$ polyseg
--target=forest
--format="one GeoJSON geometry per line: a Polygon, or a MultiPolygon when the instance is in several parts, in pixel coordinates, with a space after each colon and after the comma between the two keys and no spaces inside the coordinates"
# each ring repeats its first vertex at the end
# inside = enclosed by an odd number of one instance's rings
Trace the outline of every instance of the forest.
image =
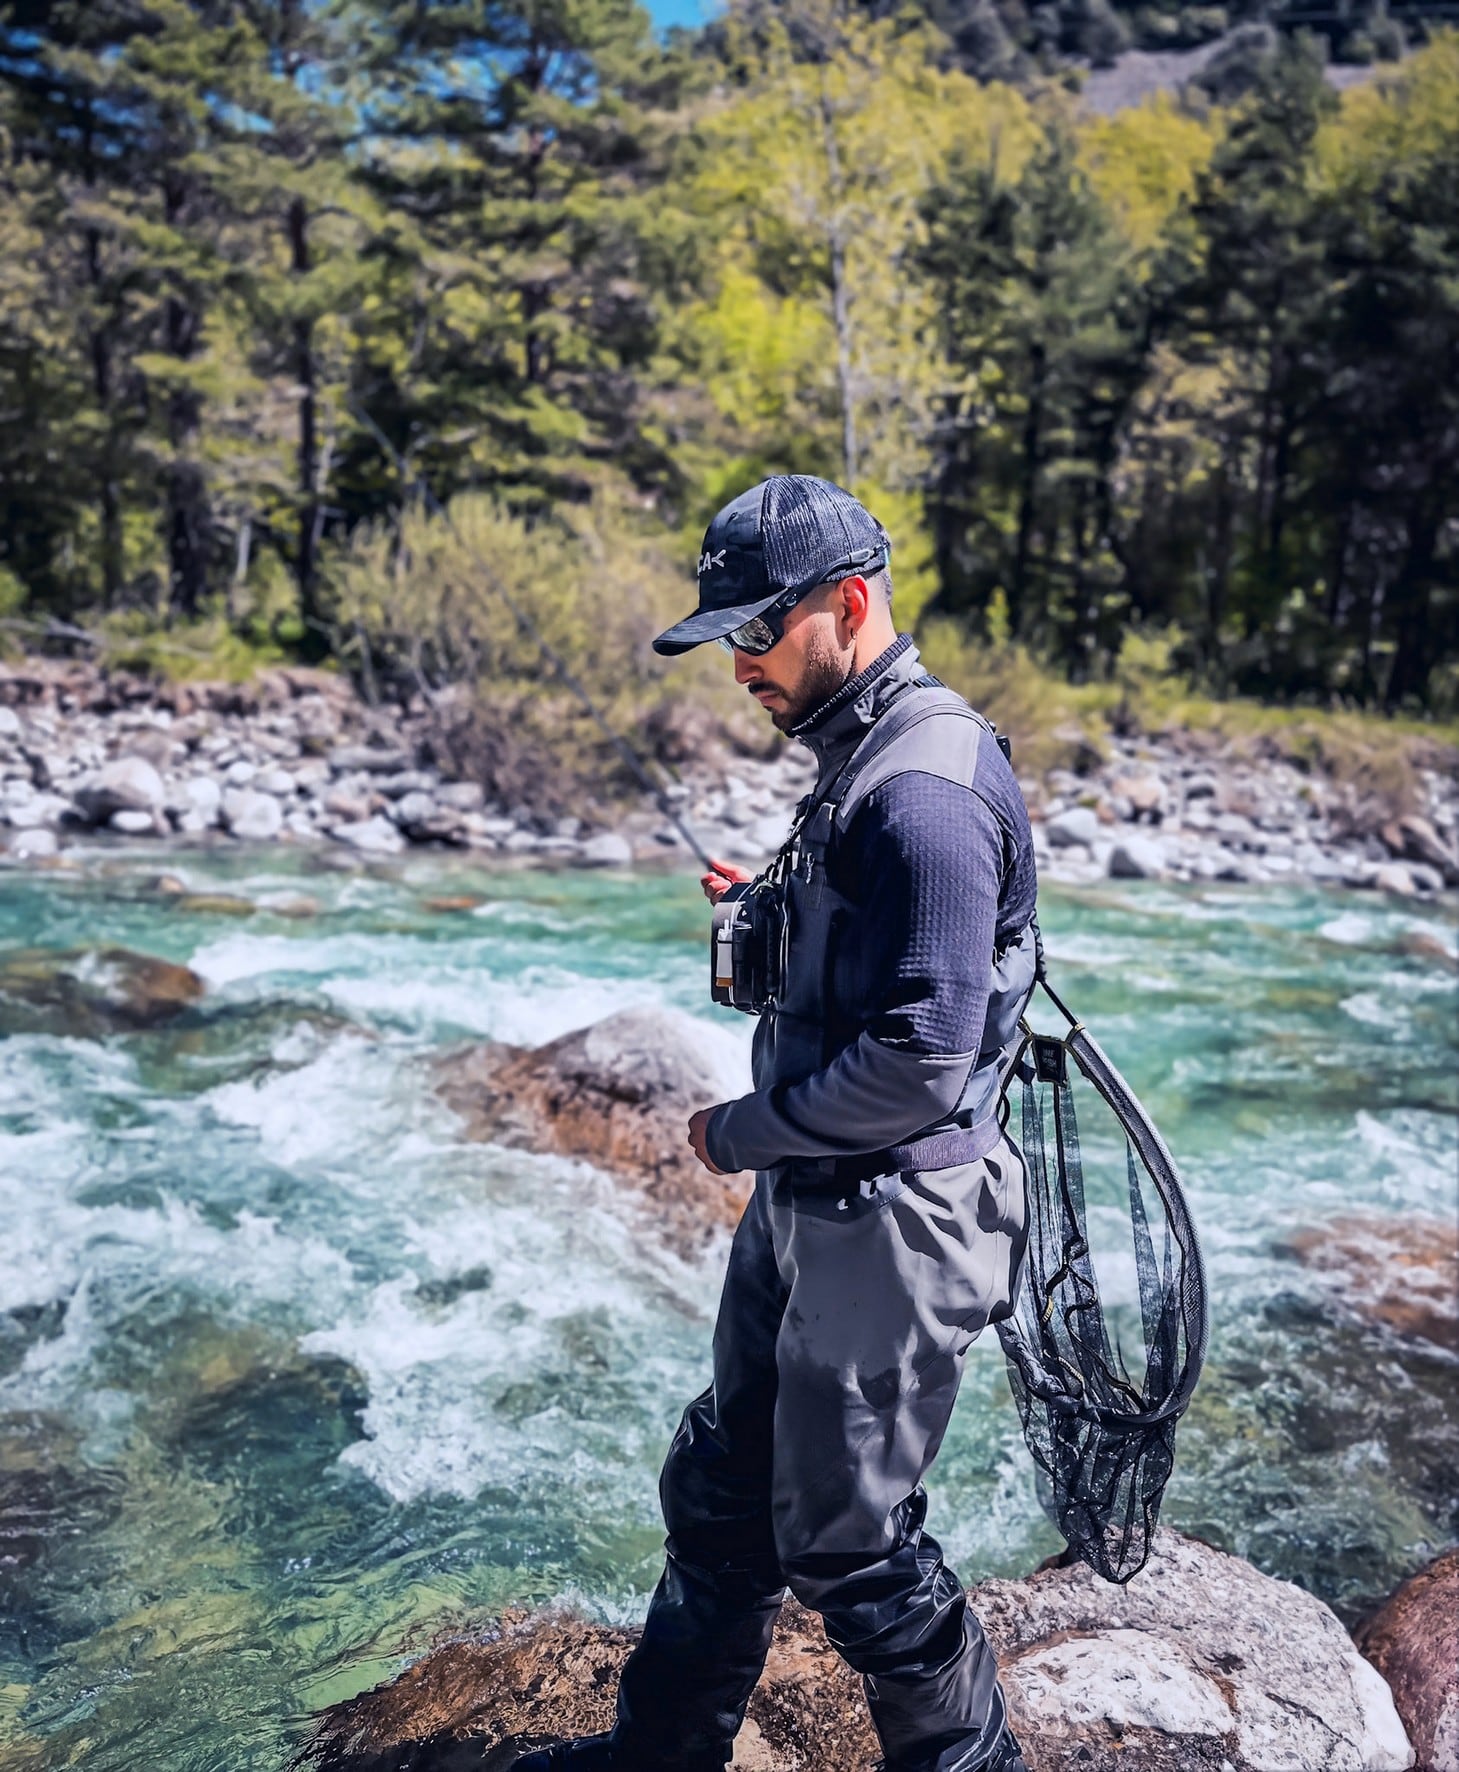
{"type": "Polygon", "coordinates": [[[529,683],[542,667],[494,593],[505,586],[591,683],[621,699],[664,682],[647,637],[691,605],[698,538],[717,505],[768,471],[814,471],[853,487],[892,530],[899,622],[965,648],[1016,648],[1068,683],[1108,681],[1137,647],[1207,694],[1452,719],[1459,706],[1459,37],[1438,9],[1354,14],[1325,36],[1296,12],[945,0],[898,8],[839,0],[735,0],[701,29],[658,36],[634,0],[127,0],[55,4],[0,6],[0,644],[100,646],[188,669],[267,656],[336,663],[378,688],[529,683]],[[1199,41],[1234,27],[1199,82],[1105,116],[1080,103],[1085,70],[1129,46],[1199,41]],[[1329,55],[1386,63],[1341,92],[1323,69],[1329,55]]]}

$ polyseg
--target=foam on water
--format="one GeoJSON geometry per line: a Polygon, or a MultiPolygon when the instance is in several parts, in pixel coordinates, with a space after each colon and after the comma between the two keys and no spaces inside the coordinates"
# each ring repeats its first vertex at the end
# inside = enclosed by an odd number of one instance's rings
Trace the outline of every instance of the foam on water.
{"type": "MultiPolygon", "coordinates": [[[[0,1635],[0,1691],[21,1690],[15,1724],[106,1772],[134,1772],[139,1741],[154,1772],[274,1772],[307,1705],[388,1674],[400,1636],[469,1613],[578,1595],[597,1614],[631,1620],[657,1570],[656,1470],[679,1408],[705,1381],[723,1247],[697,1265],[665,1254],[649,1213],[585,1165],[470,1145],[429,1085],[433,1055],[467,1036],[537,1044],[635,1003],[703,1010],[703,912],[692,881],[466,877],[457,867],[411,862],[392,875],[299,873],[243,858],[179,863],[190,886],[317,897],[317,918],[221,923],[156,899],[124,869],[99,882],[18,880],[0,908],[0,934],[20,946],[120,942],[189,962],[208,982],[206,1003],[172,1028],[96,1042],[21,1034],[0,1044],[0,1212],[10,1240],[0,1271],[0,1445],[55,1464],[54,1491],[75,1508],[17,1591],[23,1631],[0,1635]],[[432,915],[428,898],[472,890],[488,900],[469,914],[432,915]],[[118,1643],[170,1642],[155,1661],[118,1643]]],[[[1049,896],[1044,918],[1056,980],[1155,1112],[1187,1174],[1214,1281],[1212,1372],[1183,1431],[1170,1515],[1338,1598],[1376,1590],[1424,1538],[1441,1538],[1432,1459],[1450,1456],[1429,1373],[1326,1309],[1324,1283],[1281,1252],[1286,1232],[1360,1211],[1444,1213],[1453,1189],[1452,979],[1420,959],[1394,959],[1403,932],[1438,924],[1395,906],[1349,911],[1317,893],[1114,891],[1049,896]]],[[[1022,1568],[1057,1546],[1039,1512],[995,1342],[977,1347],[933,1485],[932,1521],[964,1577],[1022,1568]]],[[[1122,1152],[1090,1116],[1087,1137],[1111,1308],[1134,1311],[1122,1152]]],[[[727,1064],[743,1067],[748,1019],[706,1020],[727,1064]]]]}

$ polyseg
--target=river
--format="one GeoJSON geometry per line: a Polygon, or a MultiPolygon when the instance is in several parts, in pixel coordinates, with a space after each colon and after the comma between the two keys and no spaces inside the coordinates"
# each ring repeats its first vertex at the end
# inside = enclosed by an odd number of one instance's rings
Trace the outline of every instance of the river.
{"type": "MultiPolygon", "coordinates": [[[[706,1016],[703,901],[685,877],[487,871],[439,858],[346,872],[286,854],[172,855],[167,863],[202,900],[157,890],[157,858],[111,850],[71,872],[0,875],[0,955],[116,944],[189,964],[208,985],[203,1002],[160,1029],[129,1033],[1,1021],[0,1117],[0,1763],[10,1772],[84,1764],[94,1772],[276,1772],[318,1708],[386,1677],[440,1632],[553,1600],[632,1620],[657,1572],[656,1470],[680,1405],[704,1383],[717,1272],[675,1261],[605,1180],[583,1166],[468,1144],[430,1086],[431,1055],[466,1040],[539,1042],[629,1004],[669,1003],[706,1016]]],[[[1368,1322],[1286,1248],[1292,1234],[1366,1214],[1378,1223],[1453,1214],[1456,1167],[1455,977],[1429,947],[1455,939],[1440,910],[1308,890],[1141,886],[1045,892],[1043,917],[1056,978],[1152,1109],[1185,1169],[1212,1276],[1214,1334],[1207,1376],[1182,1432],[1165,1517],[1319,1593],[1349,1618],[1458,1534],[1453,1356],[1368,1322]]],[[[1023,1572],[1058,1543],[1042,1517],[995,1342],[974,1350],[957,1418],[932,1482],[932,1519],[963,1576],[1023,1572]]]]}

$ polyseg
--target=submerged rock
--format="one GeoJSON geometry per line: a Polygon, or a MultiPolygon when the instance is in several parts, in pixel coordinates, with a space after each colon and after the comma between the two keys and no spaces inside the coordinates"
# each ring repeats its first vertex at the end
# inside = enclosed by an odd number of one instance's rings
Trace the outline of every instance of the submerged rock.
{"type": "Polygon", "coordinates": [[[1459,1772],[1459,1550],[1449,1550],[1402,1585],[1372,1618],[1355,1633],[1358,1648],[1388,1682],[1400,1715],[1416,1750],[1419,1772],[1459,1772]]]}
{"type": "Polygon", "coordinates": [[[97,950],[17,950],[0,959],[0,1033],[41,1032],[88,1036],[153,1027],[180,1014],[204,995],[203,980],[187,967],[120,947],[108,947],[97,950]]]}
{"type": "Polygon", "coordinates": [[[687,1146],[687,1120],[692,1111],[742,1094],[749,1086],[744,1048],[727,1031],[677,1010],[634,1008],[534,1049],[493,1044],[447,1057],[437,1067],[438,1084],[448,1104],[463,1116],[470,1138],[583,1159],[615,1174],[645,1196],[669,1240],[682,1250],[700,1249],[714,1233],[733,1227],[748,1197],[751,1176],[712,1177],[695,1159],[687,1146]]]}
{"type": "Polygon", "coordinates": [[[1349,1214],[1332,1222],[1301,1231],[1285,1240],[1284,1249],[1328,1280],[1346,1305],[1367,1321],[1380,1324],[1402,1336],[1421,1339],[1459,1353],[1459,1257],[1453,1225],[1432,1217],[1371,1214],[1349,1214]]]}
{"type": "MultiPolygon", "coordinates": [[[[1081,1565],[1047,1568],[1026,1579],[986,1581],[970,1596],[1001,1659],[1010,1715],[1033,1772],[1400,1772],[1414,1760],[1385,1683],[1358,1654],[1333,1614],[1313,1596],[1262,1575],[1243,1560],[1165,1531],[1146,1569],[1124,1588],[1105,1583],[1081,1565]]],[[[609,1727],[617,1672],[632,1642],[632,1634],[559,1616],[510,1620],[493,1640],[449,1643],[433,1651],[395,1681],[325,1712],[300,1761],[334,1772],[447,1772],[453,1743],[469,1740],[485,1756],[472,1764],[504,1767],[529,1743],[609,1727]]],[[[759,1772],[849,1772],[870,1766],[877,1753],[859,1682],[826,1641],[818,1620],[791,1601],[782,1611],[771,1655],[737,1743],[733,1765],[759,1772]]]]}

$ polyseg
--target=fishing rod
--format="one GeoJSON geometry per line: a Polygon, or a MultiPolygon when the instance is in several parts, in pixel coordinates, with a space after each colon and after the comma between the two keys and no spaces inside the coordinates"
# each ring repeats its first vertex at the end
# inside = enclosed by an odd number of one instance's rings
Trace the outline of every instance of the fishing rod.
{"type": "Polygon", "coordinates": [[[474,562],[485,583],[506,606],[522,631],[533,641],[562,684],[572,693],[622,760],[696,856],[710,872],[723,873],[721,867],[712,860],[698,838],[630,744],[604,718],[584,685],[543,633],[527,609],[515,597],[477,549],[466,538],[452,516],[421,475],[414,473],[408,462],[365,408],[351,404],[349,410],[372,434],[395,466],[409,492],[418,492],[431,514],[443,521],[452,536],[474,562]]]}

